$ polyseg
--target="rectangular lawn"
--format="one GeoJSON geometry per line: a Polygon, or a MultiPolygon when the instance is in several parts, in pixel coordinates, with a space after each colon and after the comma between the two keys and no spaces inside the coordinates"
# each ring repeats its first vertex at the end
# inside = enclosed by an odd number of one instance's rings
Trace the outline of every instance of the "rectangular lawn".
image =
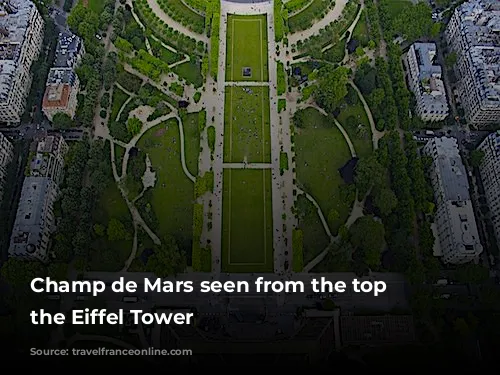
{"type": "Polygon", "coordinates": [[[226,87],[225,100],[224,145],[224,162],[241,163],[245,161],[249,163],[271,163],[270,130],[269,87],[226,87]]]}
{"type": "Polygon", "coordinates": [[[265,15],[253,16],[243,16],[229,15],[227,22],[227,40],[226,81],[269,81],[268,68],[268,54],[267,45],[268,41],[267,30],[267,19],[265,15]],[[244,76],[243,73],[244,68],[250,68],[250,76],[244,76]]]}
{"type": "Polygon", "coordinates": [[[226,272],[273,272],[273,226],[271,186],[272,175],[270,169],[263,170],[237,169],[224,169],[223,184],[224,188],[223,197],[223,216],[222,269],[226,272]]]}

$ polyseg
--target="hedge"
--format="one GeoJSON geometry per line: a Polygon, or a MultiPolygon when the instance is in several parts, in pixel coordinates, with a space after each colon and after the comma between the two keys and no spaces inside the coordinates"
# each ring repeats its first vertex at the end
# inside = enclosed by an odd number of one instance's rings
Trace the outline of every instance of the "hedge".
{"type": "Polygon", "coordinates": [[[221,8],[220,0],[214,0],[210,3],[211,11],[211,25],[210,38],[211,42],[210,61],[210,74],[216,81],[217,77],[218,68],[219,46],[220,17],[220,6],[221,8]]]}

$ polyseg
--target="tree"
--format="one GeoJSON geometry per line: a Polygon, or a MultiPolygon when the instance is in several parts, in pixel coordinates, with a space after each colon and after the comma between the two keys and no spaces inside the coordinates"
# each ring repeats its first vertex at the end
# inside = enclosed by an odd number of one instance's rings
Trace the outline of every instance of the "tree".
{"type": "Polygon", "coordinates": [[[453,67],[455,64],[457,60],[457,56],[456,52],[451,52],[445,56],[445,65],[449,68],[453,67]]]}
{"type": "Polygon", "coordinates": [[[48,266],[48,275],[52,280],[59,281],[63,281],[67,279],[68,275],[68,266],[66,263],[54,262],[48,266]]]}
{"type": "Polygon", "coordinates": [[[127,122],[127,129],[130,134],[134,136],[140,133],[141,130],[143,125],[141,121],[141,120],[136,117],[131,117],[127,122]]]}
{"type": "Polygon", "coordinates": [[[481,284],[485,282],[489,279],[489,269],[481,265],[472,263],[462,265],[458,266],[455,273],[455,277],[459,282],[477,284],[481,284]]]}
{"type": "Polygon", "coordinates": [[[470,156],[470,163],[472,167],[479,167],[481,164],[483,160],[485,155],[484,151],[478,149],[474,149],[476,150],[471,151],[470,156]]]}
{"type": "Polygon", "coordinates": [[[328,214],[328,222],[331,226],[335,226],[332,224],[334,224],[339,220],[340,216],[338,211],[334,209],[331,209],[328,214]]]}
{"type": "Polygon", "coordinates": [[[463,337],[467,337],[470,333],[470,329],[469,326],[464,318],[457,318],[454,323],[454,329],[459,335],[463,337]]]}
{"type": "Polygon", "coordinates": [[[305,121],[304,117],[305,113],[304,110],[299,110],[297,111],[296,111],[293,117],[293,124],[298,128],[303,128],[304,126],[305,121]]]}
{"type": "Polygon", "coordinates": [[[168,236],[163,239],[161,245],[156,248],[154,254],[148,258],[148,261],[146,266],[148,271],[153,273],[160,278],[179,274],[177,273],[183,272],[186,266],[186,258],[184,253],[180,251],[176,242],[173,237],[168,236]]]}
{"type": "Polygon", "coordinates": [[[355,180],[356,188],[358,189],[360,196],[364,196],[368,192],[371,187],[378,189],[385,186],[386,171],[384,167],[380,164],[375,156],[372,155],[368,157],[360,159],[356,167],[355,172],[355,180]]]}
{"type": "Polygon", "coordinates": [[[347,86],[348,82],[348,69],[344,67],[333,68],[329,64],[318,71],[318,79],[319,83],[318,88],[314,91],[315,99],[320,106],[330,113],[333,113],[339,106],[348,92],[347,86]]]}
{"type": "Polygon", "coordinates": [[[44,265],[37,261],[26,261],[11,257],[5,262],[0,270],[0,274],[5,281],[14,288],[28,286],[32,280],[37,277],[42,277],[46,275],[46,269],[44,265]]]}
{"type": "Polygon", "coordinates": [[[105,235],[106,229],[102,224],[96,223],[93,227],[94,231],[97,236],[101,237],[105,235]]]}
{"type": "Polygon", "coordinates": [[[73,121],[70,116],[65,113],[61,112],[59,112],[54,115],[52,120],[53,124],[56,129],[68,129],[73,127],[74,125],[73,121]]]}
{"type": "Polygon", "coordinates": [[[430,30],[430,36],[433,38],[438,38],[440,33],[443,26],[443,24],[438,22],[433,24],[430,30]]]}
{"type": "Polygon", "coordinates": [[[383,188],[376,192],[374,199],[374,205],[379,209],[382,216],[387,216],[397,207],[398,201],[396,196],[394,192],[389,188],[383,188]]]}
{"type": "Polygon", "coordinates": [[[108,239],[111,241],[127,240],[130,239],[130,234],[126,229],[124,225],[117,219],[114,218],[109,221],[107,231],[108,239]]]}
{"type": "Polygon", "coordinates": [[[385,232],[383,224],[377,221],[371,216],[364,216],[356,220],[357,221],[350,227],[350,242],[355,248],[355,252],[360,251],[363,255],[364,262],[370,267],[377,267],[380,263],[380,256],[385,240],[385,232]]]}

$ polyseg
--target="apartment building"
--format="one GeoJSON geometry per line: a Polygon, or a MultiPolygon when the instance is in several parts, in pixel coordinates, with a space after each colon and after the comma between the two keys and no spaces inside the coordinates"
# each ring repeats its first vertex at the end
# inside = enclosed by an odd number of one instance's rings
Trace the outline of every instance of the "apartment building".
{"type": "Polygon", "coordinates": [[[0,1],[0,122],[10,125],[15,125],[19,123],[26,106],[26,100],[30,90],[32,81],[31,68],[34,61],[38,58],[43,43],[43,20],[34,4],[28,0],[10,0],[8,1],[0,1]]]}
{"type": "Polygon", "coordinates": [[[489,206],[492,221],[498,243],[500,243],[500,131],[496,132],[491,134],[477,147],[485,153],[485,155],[480,167],[480,172],[485,191],[486,198],[489,206]]]}
{"type": "Polygon", "coordinates": [[[55,219],[53,211],[53,206],[58,196],[60,183],[63,176],[64,158],[68,150],[68,146],[62,137],[58,136],[47,136],[34,142],[26,172],[27,176],[24,181],[18,209],[10,242],[9,255],[26,259],[36,259],[46,263],[50,258],[48,253],[50,237],[55,227],[55,219]]]}
{"type": "Polygon", "coordinates": [[[13,156],[13,146],[9,140],[0,132],[0,202],[3,196],[5,180],[7,173],[7,168],[12,160],[13,156]]]}
{"type": "Polygon", "coordinates": [[[75,115],[78,103],[77,97],[80,87],[80,83],[77,75],[75,69],[79,64],[84,53],[83,41],[77,36],[69,32],[59,33],[54,64],[49,73],[42,105],[42,110],[47,117],[51,122],[56,113],[64,113],[73,119],[75,115]]]}
{"type": "Polygon", "coordinates": [[[472,0],[463,4],[456,9],[445,31],[446,38],[452,51],[457,54],[457,61],[455,65],[455,71],[458,79],[457,88],[459,100],[464,108],[466,120],[472,124],[480,127],[500,123],[500,2],[496,0],[472,0]]]}
{"type": "Polygon", "coordinates": [[[433,158],[430,175],[436,203],[436,210],[434,230],[437,238],[438,251],[436,255],[441,256],[444,263],[457,264],[467,263],[477,258],[484,251],[480,241],[472,204],[469,192],[469,185],[466,170],[463,164],[459,153],[458,144],[455,138],[442,137],[432,139],[424,146],[423,153],[433,158]]]}
{"type": "Polygon", "coordinates": [[[414,93],[416,100],[416,106],[415,110],[418,116],[424,121],[442,121],[448,116],[449,111],[444,84],[442,78],[442,70],[440,65],[434,65],[434,60],[437,52],[435,43],[413,43],[405,57],[405,64],[410,90],[414,93]]]}

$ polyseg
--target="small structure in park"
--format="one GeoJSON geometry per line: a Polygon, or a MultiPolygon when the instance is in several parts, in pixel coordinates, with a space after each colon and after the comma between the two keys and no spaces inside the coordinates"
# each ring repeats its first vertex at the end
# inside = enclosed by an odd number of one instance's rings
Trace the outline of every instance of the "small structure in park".
{"type": "Polygon", "coordinates": [[[349,160],[344,166],[339,169],[340,174],[342,178],[346,184],[353,184],[355,181],[355,171],[359,158],[355,157],[349,160]]]}
{"type": "Polygon", "coordinates": [[[353,54],[356,50],[359,45],[359,42],[357,40],[353,39],[351,39],[347,44],[347,49],[349,54],[353,54]]]}
{"type": "Polygon", "coordinates": [[[248,67],[245,67],[242,69],[242,73],[243,77],[252,77],[252,68],[248,67]]]}

